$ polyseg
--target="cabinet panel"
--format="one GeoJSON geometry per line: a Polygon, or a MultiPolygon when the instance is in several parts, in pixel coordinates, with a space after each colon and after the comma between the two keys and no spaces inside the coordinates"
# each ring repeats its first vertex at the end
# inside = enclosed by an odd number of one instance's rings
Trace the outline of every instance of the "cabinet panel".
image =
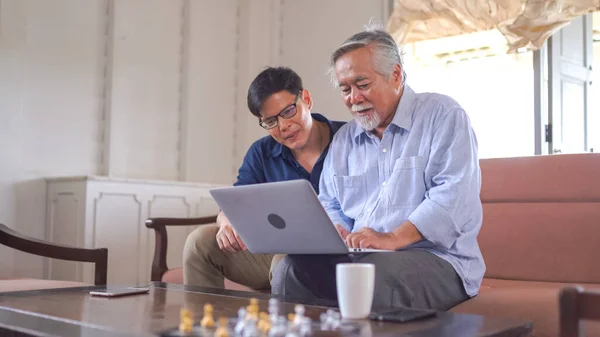
{"type": "Polygon", "coordinates": [[[95,200],[95,215],[93,224],[95,237],[95,246],[108,248],[108,264],[109,268],[108,279],[108,284],[121,283],[136,283],[140,277],[137,266],[141,263],[140,252],[143,248],[140,240],[141,232],[143,228],[142,205],[135,193],[101,193],[95,200]]]}

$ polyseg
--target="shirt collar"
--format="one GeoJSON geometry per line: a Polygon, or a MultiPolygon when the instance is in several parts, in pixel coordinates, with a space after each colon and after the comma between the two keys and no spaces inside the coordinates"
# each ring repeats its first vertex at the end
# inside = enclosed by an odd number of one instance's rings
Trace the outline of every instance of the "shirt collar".
{"type": "MultiPolygon", "coordinates": [[[[274,141],[274,145],[272,150],[270,153],[271,156],[274,157],[280,156],[285,152],[287,158],[292,155],[290,150],[277,141],[274,141]]],[[[316,113],[311,113],[312,118],[317,121],[327,123],[330,131],[330,139],[333,139],[333,132],[334,134],[333,126],[330,120],[327,119],[327,118],[320,114],[316,113]]]]}
{"type": "MultiPolygon", "coordinates": [[[[403,93],[401,97],[395,113],[390,125],[394,125],[409,131],[411,127],[412,123],[413,104],[415,97],[415,92],[407,85],[405,85],[403,93]]],[[[354,135],[354,139],[355,139],[362,134],[366,133],[365,129],[356,124],[354,135]]]]}

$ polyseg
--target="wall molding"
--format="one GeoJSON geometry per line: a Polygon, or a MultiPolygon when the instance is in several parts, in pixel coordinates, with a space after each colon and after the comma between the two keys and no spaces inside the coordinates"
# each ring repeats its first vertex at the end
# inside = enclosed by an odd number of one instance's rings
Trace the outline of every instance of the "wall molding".
{"type": "Polygon", "coordinates": [[[182,0],[181,9],[180,43],[179,58],[179,72],[178,95],[178,113],[179,117],[178,130],[177,163],[178,180],[183,181],[187,181],[187,172],[188,138],[188,104],[189,80],[190,40],[190,18],[191,0],[182,0]]]}
{"type": "Polygon", "coordinates": [[[240,56],[241,46],[240,48],[241,32],[241,18],[242,6],[241,2],[246,0],[236,0],[236,12],[235,35],[235,44],[234,53],[235,57],[234,64],[234,71],[233,96],[233,101],[234,111],[232,115],[232,138],[231,157],[232,159],[231,172],[234,177],[237,175],[238,167],[236,167],[238,151],[237,149],[238,133],[239,130],[238,125],[238,114],[240,110],[240,101],[239,97],[240,91],[240,71],[242,59],[240,56]]]}
{"type": "Polygon", "coordinates": [[[279,2],[278,10],[279,18],[279,24],[277,28],[279,32],[279,37],[277,41],[278,54],[277,61],[279,63],[283,60],[284,52],[283,48],[284,36],[284,29],[285,13],[284,8],[285,4],[285,0],[275,0],[279,2]]]}
{"type": "Polygon", "coordinates": [[[195,204],[195,212],[194,216],[196,217],[200,217],[212,215],[216,215],[217,212],[218,214],[219,208],[217,204],[214,199],[207,197],[200,197],[198,201],[195,204]],[[213,213],[208,213],[207,214],[206,209],[210,206],[214,207],[215,212],[213,213]]]}
{"type": "Polygon", "coordinates": [[[153,206],[155,202],[163,200],[180,200],[182,204],[186,209],[186,217],[192,217],[192,205],[193,203],[189,201],[187,195],[171,195],[153,194],[151,200],[148,200],[147,218],[153,217],[152,212],[153,206]]]}
{"type": "MultiPolygon", "coordinates": [[[[138,197],[137,193],[121,193],[99,192],[97,196],[93,199],[92,220],[92,236],[91,241],[94,248],[98,247],[96,234],[98,230],[98,226],[97,225],[99,213],[98,209],[100,205],[100,201],[106,196],[108,197],[113,196],[128,197],[132,197],[134,202],[137,203],[140,208],[142,207],[142,202],[138,197]]],[[[141,218],[141,209],[139,213],[138,223],[141,218]]]]}
{"type": "Polygon", "coordinates": [[[103,39],[103,61],[101,73],[102,75],[101,79],[100,110],[100,137],[101,137],[99,149],[99,175],[111,176],[111,127],[113,78],[114,25],[114,0],[105,0],[103,39]]]}
{"type": "Polygon", "coordinates": [[[282,8],[284,0],[271,0],[271,13],[272,17],[271,24],[272,22],[271,31],[271,57],[270,61],[271,65],[276,65],[280,63],[283,56],[283,28],[284,16],[282,8]]]}

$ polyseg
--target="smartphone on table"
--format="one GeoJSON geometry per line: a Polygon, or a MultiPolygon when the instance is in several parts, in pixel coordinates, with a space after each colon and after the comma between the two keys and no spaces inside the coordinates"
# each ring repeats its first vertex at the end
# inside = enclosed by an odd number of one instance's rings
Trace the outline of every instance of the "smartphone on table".
{"type": "Polygon", "coordinates": [[[398,322],[402,323],[436,316],[437,312],[432,310],[422,309],[416,309],[404,307],[398,307],[394,308],[390,308],[371,312],[369,316],[371,320],[391,322],[398,322]]]}
{"type": "Polygon", "coordinates": [[[133,295],[149,293],[149,288],[140,288],[125,287],[121,288],[112,288],[102,289],[90,291],[90,295],[94,296],[103,297],[109,297],[109,298],[126,296],[133,295]]]}

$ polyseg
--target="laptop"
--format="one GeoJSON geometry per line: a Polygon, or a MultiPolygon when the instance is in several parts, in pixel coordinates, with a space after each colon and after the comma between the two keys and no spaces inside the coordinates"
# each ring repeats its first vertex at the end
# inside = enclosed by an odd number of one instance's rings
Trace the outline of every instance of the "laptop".
{"type": "Polygon", "coordinates": [[[339,254],[381,252],[386,250],[351,248],[347,246],[321,204],[311,184],[306,180],[295,180],[210,189],[209,192],[227,217],[251,253],[280,254],[339,254]]]}

